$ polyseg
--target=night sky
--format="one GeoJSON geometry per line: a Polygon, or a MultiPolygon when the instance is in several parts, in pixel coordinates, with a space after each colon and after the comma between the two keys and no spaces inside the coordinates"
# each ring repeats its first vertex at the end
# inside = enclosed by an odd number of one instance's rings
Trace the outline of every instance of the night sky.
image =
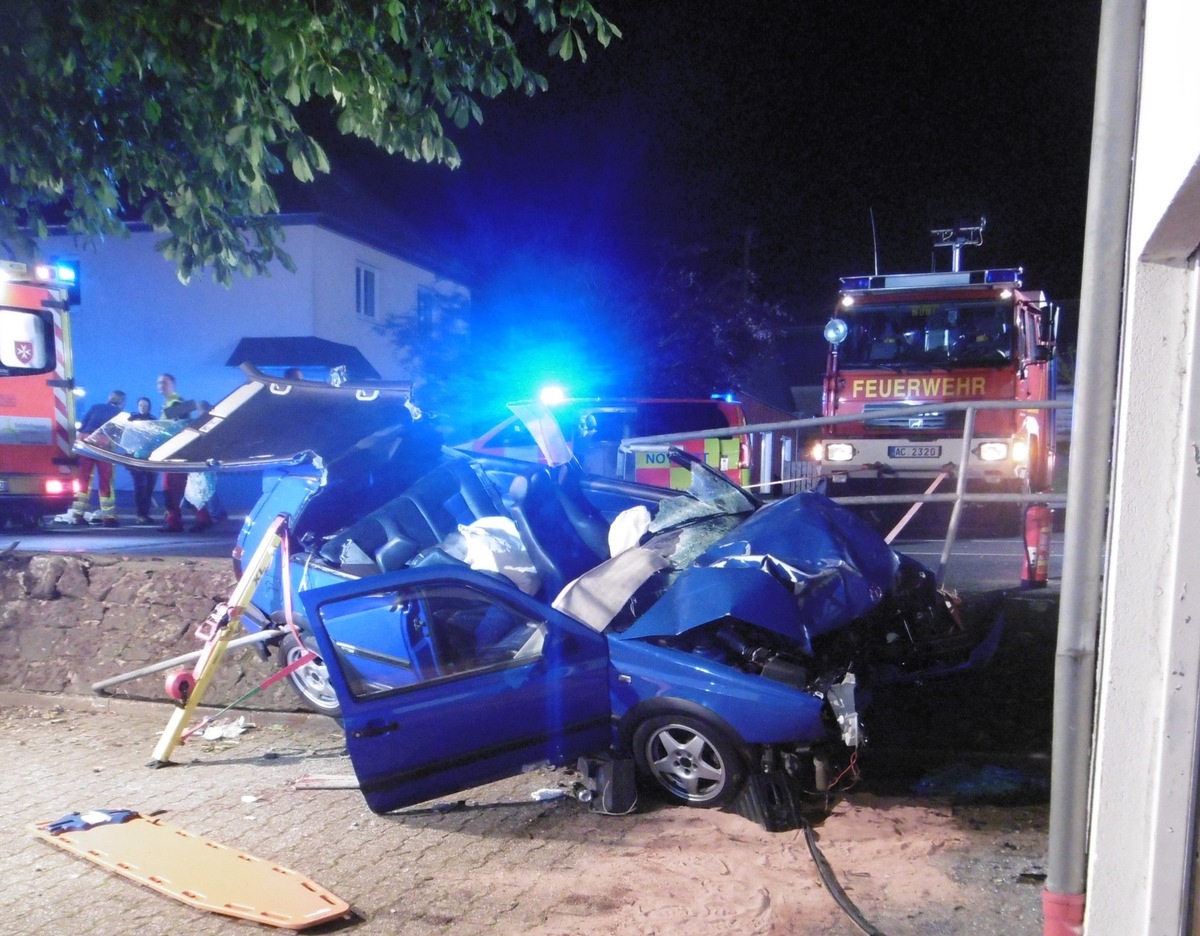
{"type": "MultiPolygon", "coordinates": [[[[372,191],[466,261],[475,278],[477,329],[513,329],[533,319],[546,329],[564,320],[589,322],[599,349],[610,312],[589,311],[580,296],[618,288],[665,248],[698,248],[711,263],[741,263],[749,232],[750,258],[763,298],[780,302],[798,326],[825,322],[841,276],[873,271],[872,211],[881,273],[930,269],[929,227],[986,215],[984,245],[964,253],[965,268],[1024,265],[1027,285],[1043,288],[1071,314],[1079,292],[1100,0],[875,2],[799,0],[734,3],[595,0],[625,35],[604,51],[593,43],[586,64],[546,62],[538,44],[528,48],[526,61],[549,78],[550,91],[531,99],[516,95],[484,103],[485,125],[454,134],[465,163],[459,170],[375,160],[353,145],[333,150],[334,171],[369,177],[372,191]]],[[[809,364],[798,363],[787,381],[810,382],[809,364]]]]}

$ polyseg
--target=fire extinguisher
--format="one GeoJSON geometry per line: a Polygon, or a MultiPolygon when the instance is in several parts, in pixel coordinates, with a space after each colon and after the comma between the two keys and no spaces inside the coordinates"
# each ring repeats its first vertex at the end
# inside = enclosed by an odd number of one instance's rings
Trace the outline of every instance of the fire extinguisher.
{"type": "Polygon", "coordinates": [[[1021,579],[1021,588],[1040,588],[1047,586],[1049,557],[1052,525],[1050,508],[1045,503],[1033,503],[1026,507],[1024,529],[1024,549],[1021,579]]]}

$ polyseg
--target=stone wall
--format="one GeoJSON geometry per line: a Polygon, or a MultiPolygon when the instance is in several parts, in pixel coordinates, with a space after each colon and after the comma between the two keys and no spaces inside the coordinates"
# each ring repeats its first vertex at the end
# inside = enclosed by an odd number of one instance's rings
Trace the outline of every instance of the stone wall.
{"type": "MultiPolygon", "coordinates": [[[[90,695],[95,682],[199,649],[203,645],[194,632],[216,606],[226,601],[236,581],[229,560],[24,554],[0,553],[0,688],[90,695]]],[[[222,707],[259,684],[275,670],[274,661],[266,662],[250,647],[229,651],[202,702],[222,707]]],[[[117,685],[108,691],[115,697],[165,700],[164,672],[117,685]]],[[[282,682],[252,696],[243,708],[297,709],[296,697],[282,682]]]]}

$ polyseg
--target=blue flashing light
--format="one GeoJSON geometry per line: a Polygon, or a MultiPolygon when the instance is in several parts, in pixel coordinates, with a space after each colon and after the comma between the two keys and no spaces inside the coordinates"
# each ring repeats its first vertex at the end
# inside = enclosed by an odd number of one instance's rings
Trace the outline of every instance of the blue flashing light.
{"type": "Polygon", "coordinates": [[[567,397],[565,390],[561,386],[555,385],[548,385],[540,390],[538,396],[539,400],[544,404],[550,406],[559,405],[565,401],[567,397]]]}
{"type": "Polygon", "coordinates": [[[996,283],[1013,283],[1020,284],[1023,269],[1019,267],[1017,268],[1012,268],[989,270],[985,271],[985,283],[989,284],[996,283]]]}
{"type": "Polygon", "coordinates": [[[731,392],[728,392],[723,394],[719,393],[714,393],[710,395],[710,399],[723,401],[729,403],[733,403],[737,402],[736,399],[735,394],[731,392]]]}
{"type": "Polygon", "coordinates": [[[81,284],[80,263],[79,259],[59,257],[60,258],[52,258],[46,272],[46,276],[65,287],[67,291],[67,302],[70,306],[79,304],[81,296],[80,289],[81,284]]]}
{"type": "Polygon", "coordinates": [[[855,277],[843,277],[839,279],[844,290],[864,290],[870,288],[871,276],[859,276],[855,277]]]}

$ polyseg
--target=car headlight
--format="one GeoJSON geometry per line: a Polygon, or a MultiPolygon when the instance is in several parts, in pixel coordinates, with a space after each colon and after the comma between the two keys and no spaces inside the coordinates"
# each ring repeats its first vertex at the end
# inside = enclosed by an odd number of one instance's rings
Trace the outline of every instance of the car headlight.
{"type": "Polygon", "coordinates": [[[831,462],[843,462],[850,461],[853,457],[855,453],[854,447],[850,443],[842,442],[830,442],[825,444],[824,449],[824,460],[831,462]]]}
{"type": "MultiPolygon", "coordinates": [[[[983,442],[979,448],[979,458],[983,461],[1000,461],[1005,460],[1008,456],[1008,444],[1004,442],[993,442],[983,442]]],[[[1016,455],[1014,446],[1014,457],[1016,455]]]]}
{"type": "Polygon", "coordinates": [[[1027,463],[1029,454],[1029,443],[1026,441],[1017,441],[1013,443],[1012,455],[1013,460],[1019,463],[1027,463]]]}

